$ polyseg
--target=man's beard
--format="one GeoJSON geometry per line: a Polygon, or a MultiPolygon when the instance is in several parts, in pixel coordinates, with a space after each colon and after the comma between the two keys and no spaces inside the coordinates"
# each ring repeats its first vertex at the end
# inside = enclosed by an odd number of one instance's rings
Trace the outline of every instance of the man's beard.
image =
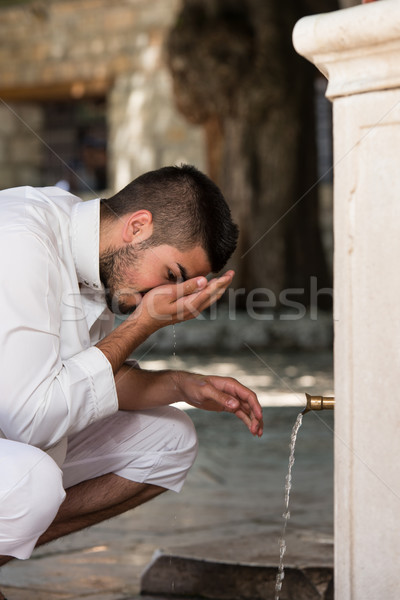
{"type": "Polygon", "coordinates": [[[140,300],[134,305],[126,303],[123,298],[129,295],[131,297],[136,294],[140,295],[140,291],[127,287],[123,277],[128,268],[136,267],[140,263],[139,254],[142,249],[140,243],[134,248],[130,245],[120,248],[109,248],[100,255],[99,264],[100,279],[105,289],[105,298],[109,309],[115,314],[130,314],[135,310],[140,300]]]}

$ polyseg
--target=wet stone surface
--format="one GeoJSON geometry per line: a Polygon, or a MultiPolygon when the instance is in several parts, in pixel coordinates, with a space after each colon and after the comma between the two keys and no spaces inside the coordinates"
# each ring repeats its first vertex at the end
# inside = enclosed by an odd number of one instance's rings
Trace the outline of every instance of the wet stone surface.
{"type": "MultiPolygon", "coordinates": [[[[260,439],[252,438],[242,423],[227,413],[211,413],[195,410],[189,412],[197,428],[200,445],[198,457],[181,494],[168,493],[148,504],[114,519],[50,544],[36,551],[30,561],[13,561],[0,569],[0,588],[9,600],[69,600],[73,599],[126,600],[139,597],[143,572],[148,569],[155,552],[164,559],[163,574],[165,586],[154,592],[147,587],[148,599],[167,597],[181,589],[181,598],[207,596],[228,599],[227,590],[222,597],[218,589],[229,590],[229,598],[271,598],[271,581],[275,579],[279,558],[279,543],[284,505],[284,487],[288,466],[290,433],[300,407],[304,406],[304,391],[321,394],[332,393],[332,358],[330,353],[263,353],[259,359],[249,354],[237,356],[213,355],[201,358],[179,355],[179,336],[177,356],[173,365],[171,357],[147,356],[142,365],[151,368],[175,367],[234,376],[260,393],[264,406],[265,435],[260,439]],[[238,574],[227,588],[224,578],[233,570],[238,574]],[[209,569],[204,577],[196,577],[199,568],[204,569],[205,563],[209,569]],[[196,580],[196,587],[188,588],[189,575],[196,580]],[[184,561],[187,575],[183,576],[180,561],[184,561]]],[[[333,599],[330,580],[333,561],[333,412],[308,413],[298,434],[290,502],[291,517],[287,527],[286,574],[280,600],[333,599]]]]}

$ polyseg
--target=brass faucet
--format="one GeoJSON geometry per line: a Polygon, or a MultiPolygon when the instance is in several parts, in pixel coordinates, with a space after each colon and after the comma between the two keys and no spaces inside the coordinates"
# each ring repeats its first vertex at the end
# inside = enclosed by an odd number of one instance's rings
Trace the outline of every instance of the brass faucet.
{"type": "Polygon", "coordinates": [[[302,413],[302,415],[312,410],[317,410],[334,409],[335,403],[335,397],[312,396],[306,393],[306,406],[302,413]]]}

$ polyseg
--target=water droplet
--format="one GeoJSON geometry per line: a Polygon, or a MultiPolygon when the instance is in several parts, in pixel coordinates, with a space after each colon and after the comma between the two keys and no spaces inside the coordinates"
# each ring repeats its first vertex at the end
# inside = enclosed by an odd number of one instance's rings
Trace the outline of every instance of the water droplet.
{"type": "Polygon", "coordinates": [[[173,323],[172,327],[173,337],[173,357],[176,358],[176,333],[175,326],[173,323]]]}

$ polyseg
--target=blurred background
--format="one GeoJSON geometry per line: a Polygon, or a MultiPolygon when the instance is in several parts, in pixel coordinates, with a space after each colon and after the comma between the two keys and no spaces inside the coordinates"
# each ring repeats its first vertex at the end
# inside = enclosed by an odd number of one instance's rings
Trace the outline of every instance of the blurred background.
{"type": "MultiPolygon", "coordinates": [[[[179,501],[170,495],[141,509],[139,522],[130,514],[92,531],[93,538],[78,534],[40,554],[30,570],[16,562],[2,570],[3,582],[20,590],[11,597],[25,600],[24,590],[40,589],[39,599],[54,600],[51,591],[43,593],[44,585],[55,586],[54,572],[63,573],[76,598],[89,585],[97,562],[100,589],[124,589],[138,590],[139,573],[161,542],[167,548],[183,547],[189,539],[215,544],[189,552],[209,558],[224,558],[229,548],[242,548],[236,560],[275,564],[291,427],[306,393],[333,394],[332,351],[333,338],[332,291],[332,194],[333,176],[331,104],[325,98],[326,80],[292,49],[293,24],[302,17],[361,3],[353,0],[193,0],[0,0],[0,187],[58,185],[85,199],[110,195],[144,172],[171,164],[192,163],[209,175],[221,188],[240,227],[239,246],[229,265],[236,270],[233,294],[225,297],[218,312],[177,326],[160,330],[135,354],[145,368],[179,368],[237,377],[257,392],[265,411],[266,431],[260,446],[229,416],[192,411],[201,442],[199,458],[179,501]],[[127,569],[118,571],[118,582],[104,579],[102,569],[116,557],[127,569]],[[237,524],[258,533],[258,545],[244,543],[237,524]],[[135,528],[133,537],[126,535],[126,523],[135,528]],[[138,571],[132,580],[132,564],[138,571]]],[[[304,554],[313,538],[331,548],[333,415],[322,418],[309,415],[301,435],[291,521],[293,560],[304,554]],[[295,530],[301,543],[296,552],[295,530]]]]}
{"type": "MultiPolygon", "coordinates": [[[[45,186],[58,184],[84,198],[111,194],[145,171],[180,162],[194,163],[220,185],[230,204],[241,231],[239,246],[230,266],[236,269],[235,287],[244,289],[233,301],[243,309],[248,291],[267,287],[275,299],[273,308],[279,310],[283,289],[294,288],[289,298],[308,307],[313,302],[324,310],[331,311],[332,293],[313,294],[309,277],[315,277],[314,288],[330,290],[332,282],[332,120],[330,103],[324,97],[327,81],[310,65],[293,51],[291,35],[295,22],[304,15],[338,9],[338,0],[286,0],[284,6],[277,0],[92,0],[4,1],[0,1],[0,184],[2,188],[24,185],[45,186]]],[[[268,304],[261,292],[258,304],[268,304]]],[[[355,3],[341,1],[341,7],[355,3]]]]}

